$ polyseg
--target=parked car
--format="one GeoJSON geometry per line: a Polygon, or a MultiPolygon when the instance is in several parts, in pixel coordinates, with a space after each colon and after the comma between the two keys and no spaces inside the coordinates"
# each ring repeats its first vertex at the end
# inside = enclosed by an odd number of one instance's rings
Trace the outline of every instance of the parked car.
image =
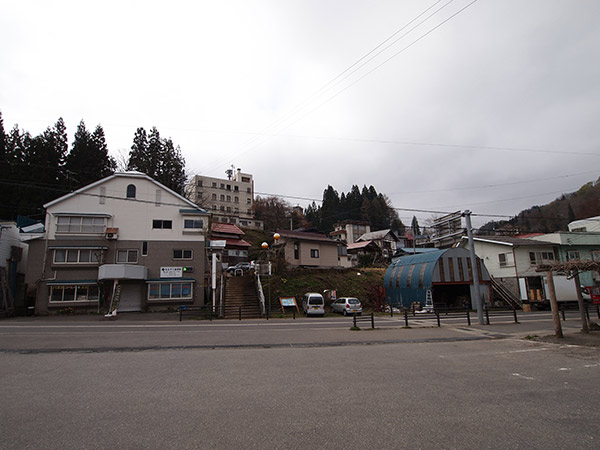
{"type": "Polygon", "coordinates": [[[322,295],[318,293],[306,293],[303,297],[302,305],[303,311],[307,316],[312,315],[317,315],[324,316],[325,312],[324,305],[324,299],[322,295]]]}
{"type": "Polygon", "coordinates": [[[239,272],[236,271],[241,270],[242,274],[252,269],[253,269],[252,264],[249,262],[241,262],[234,265],[235,266],[230,266],[226,268],[227,273],[234,274],[234,275],[239,272]]]}
{"type": "Polygon", "coordinates": [[[362,305],[360,301],[356,298],[348,297],[343,297],[334,301],[331,305],[331,312],[338,312],[344,315],[352,314],[356,314],[358,315],[362,314],[362,305]]]}

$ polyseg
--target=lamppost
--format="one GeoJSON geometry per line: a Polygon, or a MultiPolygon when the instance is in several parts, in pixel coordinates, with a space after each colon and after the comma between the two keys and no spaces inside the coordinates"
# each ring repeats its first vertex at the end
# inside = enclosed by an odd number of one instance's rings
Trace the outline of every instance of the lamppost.
{"type": "MultiPolygon", "coordinates": [[[[268,309],[266,315],[267,320],[269,319],[271,311],[271,266],[270,255],[269,244],[266,242],[262,242],[261,247],[267,252],[268,270],[268,309]]],[[[274,242],[276,243],[280,240],[280,235],[276,232],[273,236],[274,242]]]]}

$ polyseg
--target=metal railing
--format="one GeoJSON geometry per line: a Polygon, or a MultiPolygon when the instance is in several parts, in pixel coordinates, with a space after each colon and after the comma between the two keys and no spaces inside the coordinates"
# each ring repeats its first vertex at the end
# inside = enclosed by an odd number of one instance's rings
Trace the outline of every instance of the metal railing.
{"type": "MultiPolygon", "coordinates": [[[[443,318],[464,318],[469,326],[471,326],[471,309],[467,307],[463,308],[436,308],[432,311],[424,312],[418,311],[414,308],[410,309],[406,308],[397,309],[396,314],[400,313],[404,319],[405,326],[409,328],[409,319],[416,320],[420,320],[435,319],[438,327],[440,327],[443,318]]],[[[506,317],[506,312],[512,312],[514,323],[518,324],[517,308],[505,309],[490,309],[485,306],[484,313],[485,323],[489,326],[491,322],[490,317],[506,317]]],[[[393,317],[394,313],[394,308],[390,307],[390,316],[393,317]]]]}
{"type": "Polygon", "coordinates": [[[355,328],[359,328],[357,324],[360,322],[370,322],[372,330],[373,329],[375,328],[374,316],[374,312],[369,315],[361,315],[353,314],[353,327],[355,328]]]}

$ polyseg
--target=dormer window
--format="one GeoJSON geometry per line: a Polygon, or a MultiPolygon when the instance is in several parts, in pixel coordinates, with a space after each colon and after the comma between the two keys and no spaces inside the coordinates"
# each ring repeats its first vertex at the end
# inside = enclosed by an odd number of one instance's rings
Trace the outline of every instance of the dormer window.
{"type": "Polygon", "coordinates": [[[136,186],[132,184],[131,184],[127,186],[126,197],[128,198],[132,198],[132,199],[136,198],[136,186]]]}

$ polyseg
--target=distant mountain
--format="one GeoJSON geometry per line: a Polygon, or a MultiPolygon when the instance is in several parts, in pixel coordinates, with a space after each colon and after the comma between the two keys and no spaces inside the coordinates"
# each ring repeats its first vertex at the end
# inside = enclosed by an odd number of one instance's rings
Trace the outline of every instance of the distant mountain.
{"type": "Polygon", "coordinates": [[[516,217],[507,221],[491,221],[481,227],[478,234],[489,234],[495,232],[503,234],[549,233],[559,231],[568,231],[567,225],[572,221],[596,216],[600,216],[600,178],[594,182],[590,182],[582,186],[576,193],[565,194],[548,204],[541,206],[534,206],[526,210],[521,211],[516,217]]]}

